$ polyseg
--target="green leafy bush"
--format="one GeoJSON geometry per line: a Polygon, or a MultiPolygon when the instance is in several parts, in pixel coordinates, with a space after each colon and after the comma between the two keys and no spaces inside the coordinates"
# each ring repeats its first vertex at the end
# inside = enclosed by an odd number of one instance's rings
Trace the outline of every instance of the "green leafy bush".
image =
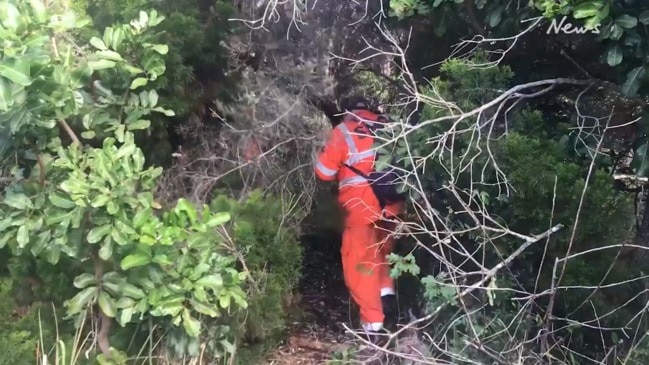
{"type": "Polygon", "coordinates": [[[93,312],[100,318],[97,342],[102,353],[98,358],[105,362],[114,351],[108,340],[110,324],[115,321],[122,326],[151,319],[181,327],[189,337],[198,338],[202,332],[200,316],[217,317],[223,312],[246,307],[245,295],[241,286],[247,275],[233,267],[237,258],[217,244],[220,238],[216,230],[231,218],[227,212],[214,213],[207,206],[197,207],[183,198],[165,208],[153,198],[153,190],[162,167],[146,167],[143,152],[135,143],[134,131],[149,129],[151,114],[175,115],[162,106],[157,92],[150,83],[166,72],[164,59],[169,47],[156,42],[156,27],[166,18],[153,11],[141,11],[132,22],[104,28],[101,37],[94,37],[81,47],[72,41],[71,31],[89,29],[89,20],[63,8],[51,8],[57,14],[51,15],[43,2],[15,0],[1,4],[0,21],[3,25],[0,35],[5,42],[0,64],[0,117],[4,133],[13,135],[13,162],[0,209],[0,248],[7,246],[14,256],[33,256],[54,266],[76,269],[74,280],[67,284],[76,288],[76,293],[65,301],[68,317],[81,321],[93,312]]]}
{"type": "Polygon", "coordinates": [[[57,339],[67,344],[72,343],[74,330],[68,326],[56,327],[56,315],[53,306],[38,302],[27,305],[20,305],[14,298],[14,294],[17,288],[10,278],[0,278],[0,365],[29,364],[37,364],[37,355],[44,350],[48,351],[55,346],[57,339]]]}
{"type": "Polygon", "coordinates": [[[301,274],[302,250],[294,221],[300,219],[287,212],[284,200],[280,197],[265,195],[257,189],[243,200],[237,200],[220,195],[210,205],[213,210],[228,212],[232,215],[232,222],[228,228],[232,249],[240,254],[241,267],[251,279],[246,283],[248,307],[234,316],[234,322],[240,326],[237,332],[237,341],[245,345],[262,344],[267,348],[275,343],[283,333],[297,284],[301,274]]]}

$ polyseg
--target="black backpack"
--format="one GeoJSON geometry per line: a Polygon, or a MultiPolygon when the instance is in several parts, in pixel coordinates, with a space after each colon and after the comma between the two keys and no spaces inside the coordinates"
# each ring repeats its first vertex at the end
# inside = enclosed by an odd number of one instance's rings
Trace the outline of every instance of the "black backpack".
{"type": "Polygon", "coordinates": [[[387,171],[374,171],[369,174],[365,174],[356,168],[352,166],[345,164],[351,170],[368,181],[379,202],[381,209],[383,209],[388,205],[400,202],[405,201],[405,196],[399,193],[397,189],[399,183],[403,181],[402,176],[399,171],[392,167],[387,171]]]}

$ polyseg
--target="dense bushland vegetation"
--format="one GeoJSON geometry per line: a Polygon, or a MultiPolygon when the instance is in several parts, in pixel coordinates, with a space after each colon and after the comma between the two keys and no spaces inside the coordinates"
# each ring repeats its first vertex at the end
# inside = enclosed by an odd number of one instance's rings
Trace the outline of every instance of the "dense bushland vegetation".
{"type": "Polygon", "coordinates": [[[300,238],[304,233],[339,229],[331,189],[313,182],[310,159],[330,127],[340,121],[333,113],[342,98],[355,92],[381,101],[395,123],[378,147],[392,157],[378,161],[377,168],[392,161],[407,173],[408,212],[399,228],[402,253],[391,255],[394,276],[416,283],[399,290],[414,311],[425,351],[415,355],[402,335],[395,335],[394,354],[444,363],[647,363],[646,252],[649,238],[649,208],[645,186],[649,169],[646,108],[649,5],[634,0],[531,1],[519,6],[507,1],[390,0],[358,8],[351,2],[325,7],[304,2],[178,1],[72,1],[12,0],[0,2],[0,116],[3,190],[0,214],[0,364],[161,363],[257,363],[285,337],[288,325],[299,314],[296,288],[304,260],[300,238]],[[547,30],[564,16],[579,32],[547,30]],[[368,57],[365,41],[376,44],[368,57]],[[385,21],[376,26],[370,12],[385,21]],[[312,26],[302,33],[289,28],[312,26]]]}

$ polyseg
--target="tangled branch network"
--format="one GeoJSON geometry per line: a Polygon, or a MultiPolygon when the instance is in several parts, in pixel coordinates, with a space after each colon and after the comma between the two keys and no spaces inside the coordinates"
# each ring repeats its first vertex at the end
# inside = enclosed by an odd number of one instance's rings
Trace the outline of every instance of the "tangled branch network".
{"type": "MultiPolygon", "coordinates": [[[[576,103],[578,141],[596,140],[596,145],[588,144],[592,155],[600,153],[608,131],[622,126],[610,126],[610,119],[585,116],[579,106],[581,96],[595,85],[593,81],[562,78],[547,79],[514,86],[471,110],[465,110],[452,101],[446,100],[434,87],[423,93],[406,59],[409,42],[401,42],[383,24],[375,24],[379,32],[390,48],[382,49],[365,40],[366,46],[355,59],[331,53],[332,60],[346,63],[352,70],[376,58],[391,60],[391,69],[398,69],[396,81],[402,94],[391,106],[400,109],[421,110],[422,106],[435,111],[436,117],[420,121],[414,125],[407,122],[412,115],[391,123],[377,150],[396,145],[400,150],[400,168],[407,177],[407,189],[414,198],[414,214],[403,221],[398,221],[394,235],[405,235],[437,263],[440,274],[424,283],[430,294],[444,300],[431,298],[422,318],[411,318],[411,322],[388,336],[402,345],[392,349],[377,346],[366,341],[360,332],[347,328],[361,343],[378,349],[382,353],[408,361],[427,364],[482,363],[522,364],[549,361],[560,364],[570,362],[566,359],[585,356],[570,351],[566,343],[570,340],[556,335],[560,331],[575,324],[601,331],[610,330],[601,326],[601,321],[613,315],[615,311],[599,314],[590,321],[574,321],[569,315],[559,318],[552,315],[558,293],[573,290],[595,292],[603,288],[628,284],[629,281],[591,286],[561,285],[568,262],[594,251],[614,250],[632,246],[624,243],[605,246],[582,252],[574,252],[573,244],[583,209],[586,194],[595,170],[595,159],[591,160],[574,222],[569,228],[555,222],[556,180],[550,219],[546,230],[538,235],[510,230],[499,218],[490,214],[480,198],[480,189],[488,184],[497,185],[505,197],[516,191],[499,165],[497,157],[491,143],[507,135],[510,115],[521,102],[547,93],[559,85],[572,85],[584,89],[576,103]],[[550,235],[570,228],[570,244],[564,256],[554,258],[551,288],[540,292],[527,292],[510,269],[510,264],[534,245],[545,245],[542,250],[547,251],[550,235]],[[511,298],[516,310],[508,315],[494,313],[489,307],[494,298],[506,294],[511,298]],[[433,195],[424,174],[436,168],[445,182],[433,195]],[[502,256],[496,241],[505,237],[521,242],[512,253],[502,256]],[[451,221],[449,211],[434,200],[441,195],[452,204],[453,216],[464,216],[461,224],[451,221]],[[487,265],[480,258],[487,249],[500,255],[499,263],[487,265]],[[412,338],[420,339],[420,328],[426,328],[424,334],[426,346],[404,345],[412,338]],[[412,145],[416,135],[424,133],[424,147],[412,145]],[[564,358],[548,358],[550,349],[564,353],[564,358]],[[538,298],[547,298],[549,304],[542,309],[538,303],[538,298]],[[464,239],[470,235],[475,244],[466,246],[464,239]],[[470,181],[459,186],[458,181],[468,176],[470,181]],[[459,139],[466,143],[460,151],[457,146],[459,139]],[[458,335],[458,324],[464,328],[458,335]],[[537,313],[546,313],[540,319],[537,313]]],[[[495,52],[496,60],[471,66],[482,68],[496,66],[521,37],[539,24],[540,20],[536,18],[529,27],[516,36],[498,39],[475,38],[460,43],[451,57],[462,57],[472,54],[482,43],[502,43],[509,45],[495,52]]],[[[305,137],[317,135],[317,130],[293,138],[303,141],[312,156],[322,141],[305,137]]],[[[270,19],[269,14],[280,14],[277,1],[267,1],[263,19],[270,19]]],[[[628,334],[629,340],[639,344],[644,337],[643,333],[628,334]]],[[[642,311],[628,321],[637,321],[645,315],[642,311]]],[[[295,166],[311,164],[306,156],[295,166]]],[[[258,19],[248,23],[261,27],[265,23],[258,19]]],[[[591,306],[590,295],[581,306],[591,306]]],[[[299,112],[317,114],[315,110],[303,109],[299,112]]],[[[299,23],[304,18],[298,17],[292,19],[299,23]]],[[[278,165],[278,176],[284,167],[278,165]]],[[[539,272],[535,287],[539,286],[539,272]]],[[[618,328],[624,332],[627,325],[618,328]]],[[[268,98],[271,104],[278,101],[268,98]]],[[[280,125],[272,122],[263,125],[280,125]]],[[[232,133],[241,133],[231,128],[232,133]]]]}
{"type": "Polygon", "coordinates": [[[191,146],[178,153],[175,166],[164,175],[159,192],[170,201],[182,195],[198,203],[209,203],[216,186],[226,186],[238,196],[245,196],[247,192],[256,189],[282,196],[286,206],[286,217],[304,217],[310,210],[313,198],[312,194],[316,190],[311,161],[325,136],[323,132],[328,125],[324,118],[317,115],[312,106],[278,86],[278,81],[264,75],[249,72],[244,74],[240,83],[241,91],[238,102],[232,105],[220,105],[220,111],[212,110],[214,116],[221,119],[222,128],[216,129],[207,128],[195,119],[180,130],[185,140],[192,141],[191,146]]]}
{"type": "MultiPolygon", "coordinates": [[[[610,118],[600,118],[584,115],[579,105],[582,95],[595,86],[595,81],[560,78],[541,80],[514,86],[475,109],[463,110],[451,101],[446,100],[434,89],[423,95],[406,63],[406,48],[402,48],[384,27],[380,32],[393,44],[390,50],[381,50],[369,44],[359,59],[345,59],[353,68],[374,57],[387,55],[401,62],[396,66],[400,71],[399,81],[410,93],[402,96],[401,107],[411,103],[423,104],[441,116],[411,125],[402,120],[391,123],[391,131],[376,150],[397,144],[404,151],[400,165],[411,166],[409,170],[394,166],[408,176],[408,190],[415,196],[416,218],[407,222],[401,222],[397,233],[405,232],[417,241],[418,247],[428,252],[439,264],[442,274],[428,284],[449,289],[453,296],[390,336],[396,338],[416,326],[427,327],[426,335],[431,346],[442,358],[471,363],[479,363],[465,356],[467,349],[500,363],[521,363],[546,359],[548,350],[557,347],[567,358],[577,356],[565,343],[566,339],[554,336],[560,331],[576,325],[603,331],[629,328],[645,314],[641,311],[620,328],[603,328],[600,323],[622,308],[601,314],[588,321],[574,321],[567,316],[561,318],[552,316],[557,293],[568,290],[587,290],[592,293],[579,307],[593,304],[588,301],[596,291],[603,288],[605,279],[598,286],[567,286],[559,284],[564,277],[568,261],[595,251],[622,249],[625,244],[621,243],[575,253],[573,247],[586,194],[595,171],[595,156],[601,153],[606,134],[615,128],[620,128],[637,121],[615,126],[609,125],[610,118]],[[487,171],[495,172],[497,184],[508,197],[515,189],[499,166],[490,142],[503,138],[508,132],[508,117],[522,101],[543,95],[562,84],[584,88],[575,104],[578,124],[575,128],[578,142],[589,146],[591,161],[573,226],[569,246],[563,258],[555,258],[551,289],[535,294],[524,291],[520,283],[499,288],[496,284],[496,276],[508,277],[516,282],[516,277],[507,266],[532,245],[545,241],[546,249],[550,235],[565,227],[553,223],[554,207],[548,230],[539,235],[511,231],[497,217],[493,217],[478,198],[480,187],[487,184],[487,171]],[[447,183],[439,189],[444,191],[446,197],[457,203],[453,211],[469,218],[463,225],[449,224],[448,212],[439,211],[431,200],[430,188],[421,179],[431,162],[441,169],[447,183]],[[523,240],[521,246],[494,266],[486,267],[476,259],[478,251],[490,245],[495,252],[499,251],[493,240],[509,236],[523,240]],[[518,313],[506,319],[489,315],[487,309],[494,293],[508,291],[517,296],[518,313]],[[427,154],[418,154],[419,146],[411,145],[413,135],[440,125],[446,127],[436,134],[426,136],[427,154]],[[540,312],[546,312],[541,331],[537,333],[526,332],[522,324],[540,312]],[[453,343],[450,331],[460,321],[470,329],[464,336],[461,352],[453,343]],[[452,303],[459,308],[452,321],[442,321],[441,312],[452,303]],[[459,240],[469,234],[477,236],[478,245],[471,251],[459,240]],[[455,185],[462,175],[471,177],[468,188],[455,185]],[[536,300],[544,296],[550,297],[548,308],[540,308],[536,300]],[[453,147],[459,139],[470,142],[460,152],[453,147]],[[587,138],[596,140],[595,146],[585,142],[587,138]],[[479,268],[473,271],[463,270],[466,266],[479,268]],[[436,337],[431,333],[430,328],[437,328],[436,337]],[[497,344],[492,347],[486,344],[491,341],[497,344]],[[431,237],[436,244],[429,244],[431,237]],[[485,326],[485,318],[491,319],[485,326]]],[[[416,356],[419,362],[434,364],[446,363],[440,357],[416,356]]],[[[382,352],[413,360],[413,354],[397,354],[383,347],[382,352]]],[[[627,338],[638,344],[645,336],[637,333],[627,338]]],[[[606,286],[628,285],[627,280],[606,286]]],[[[490,68],[498,63],[474,65],[490,68]]],[[[555,357],[554,362],[569,363],[555,357]]],[[[373,346],[359,335],[359,340],[373,346]]],[[[539,272],[536,280],[538,288],[539,272]]],[[[646,277],[630,279],[641,280],[646,277]]]]}

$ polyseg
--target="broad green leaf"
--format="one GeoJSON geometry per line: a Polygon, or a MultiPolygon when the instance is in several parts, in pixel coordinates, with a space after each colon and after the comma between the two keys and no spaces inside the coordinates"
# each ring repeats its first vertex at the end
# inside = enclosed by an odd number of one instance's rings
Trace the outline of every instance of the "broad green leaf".
{"type": "Polygon", "coordinates": [[[46,21],[47,19],[47,10],[43,1],[44,0],[29,0],[30,6],[35,19],[38,23],[42,23],[46,21]]]}
{"type": "Polygon", "coordinates": [[[137,212],[133,218],[133,227],[136,228],[141,228],[145,225],[147,221],[153,217],[152,212],[152,210],[148,207],[144,207],[146,208],[140,208],[137,212]]]}
{"type": "MultiPolygon", "coordinates": [[[[119,206],[114,200],[110,200],[106,205],[106,209],[107,213],[111,215],[115,215],[117,214],[119,210],[119,206]]],[[[113,186],[116,186],[118,184],[113,184],[113,186]]]]}
{"type": "Polygon", "coordinates": [[[29,232],[26,226],[22,225],[24,226],[19,227],[18,231],[17,232],[17,237],[16,237],[18,244],[20,248],[24,248],[29,242],[29,232]]]}
{"type": "Polygon", "coordinates": [[[142,27],[144,27],[147,25],[149,18],[147,13],[143,11],[140,11],[139,14],[139,22],[142,27]]]}
{"type": "Polygon", "coordinates": [[[132,317],[135,312],[135,308],[133,307],[127,307],[123,309],[122,309],[117,319],[118,323],[123,327],[131,321],[132,317]]]}
{"type": "Polygon", "coordinates": [[[120,159],[126,156],[130,156],[131,155],[136,151],[137,147],[135,144],[131,143],[126,143],[120,147],[115,155],[115,159],[120,159]]]}
{"type": "Polygon", "coordinates": [[[95,286],[97,283],[97,281],[94,275],[88,273],[84,273],[79,275],[74,279],[73,284],[76,288],[81,289],[83,289],[91,285],[95,286]]]}
{"type": "Polygon", "coordinates": [[[172,110],[167,109],[160,107],[156,107],[151,110],[162,113],[166,116],[172,117],[170,116],[175,116],[175,112],[172,110]]]}
{"type": "Polygon", "coordinates": [[[649,10],[646,10],[641,13],[640,14],[638,17],[639,22],[643,23],[641,24],[649,25],[649,10]]]}
{"type": "Polygon", "coordinates": [[[116,304],[113,298],[105,291],[100,291],[98,298],[98,304],[103,313],[107,316],[111,318],[115,318],[117,313],[116,304]]]}
{"type": "Polygon", "coordinates": [[[159,96],[156,90],[150,90],[148,94],[148,99],[149,107],[152,108],[156,106],[158,102],[159,98],[159,96]]]}
{"type": "Polygon", "coordinates": [[[109,234],[112,227],[112,225],[110,224],[106,224],[104,225],[92,228],[89,232],[87,236],[87,242],[93,244],[98,242],[102,239],[109,234]]]}
{"type": "Polygon", "coordinates": [[[609,48],[607,55],[607,63],[611,66],[615,66],[619,65],[622,61],[623,59],[622,48],[617,45],[612,46],[614,47],[609,48]]]}
{"type": "MultiPolygon", "coordinates": [[[[53,247],[49,247],[51,248],[46,251],[46,261],[52,265],[55,265],[59,263],[61,253],[62,245],[65,249],[65,242],[63,243],[57,243],[57,245],[53,247]]],[[[74,251],[68,255],[71,256],[75,256],[74,251]]]]}
{"type": "Polygon", "coordinates": [[[623,28],[628,29],[632,28],[636,26],[637,26],[638,20],[637,18],[627,14],[623,14],[615,20],[615,24],[616,24],[623,28]]]}
{"type": "Polygon", "coordinates": [[[0,4],[0,21],[4,27],[10,30],[15,31],[18,29],[22,22],[21,17],[22,17],[17,7],[10,2],[6,1],[2,1],[0,4]]]}
{"type": "Polygon", "coordinates": [[[81,137],[85,139],[92,139],[96,137],[96,133],[93,131],[85,131],[81,133],[81,137]]]}
{"type": "Polygon", "coordinates": [[[144,244],[148,246],[152,246],[156,244],[156,242],[158,242],[155,238],[148,235],[148,234],[144,234],[140,236],[140,243],[144,244]]]}
{"type": "Polygon", "coordinates": [[[15,223],[14,225],[14,221],[11,217],[7,217],[1,220],[0,221],[0,232],[3,232],[10,227],[16,225],[15,223]]]}
{"type": "Polygon", "coordinates": [[[126,283],[120,286],[123,295],[134,299],[141,299],[145,297],[146,297],[146,293],[141,289],[136,286],[129,283],[126,283]]]}
{"type": "Polygon", "coordinates": [[[97,287],[91,286],[84,289],[75,295],[72,299],[68,300],[65,304],[68,309],[68,314],[73,315],[78,313],[82,311],[85,307],[94,303],[97,293],[97,287]]]}
{"type": "Polygon", "coordinates": [[[210,227],[211,228],[218,226],[220,226],[230,221],[231,217],[229,213],[227,212],[220,212],[211,216],[209,220],[206,222],[206,226],[210,227]]]}
{"type": "Polygon", "coordinates": [[[153,27],[161,23],[166,17],[163,15],[159,15],[155,9],[153,10],[151,10],[149,14],[150,17],[149,22],[149,26],[152,27],[153,27]]]}
{"type": "Polygon", "coordinates": [[[248,304],[245,298],[246,295],[240,287],[234,287],[230,292],[231,297],[233,298],[236,304],[240,307],[244,309],[248,307],[248,304]]]}
{"type": "Polygon", "coordinates": [[[111,48],[116,51],[121,44],[124,39],[124,32],[121,28],[117,28],[113,30],[111,46],[111,48]]]}
{"type": "Polygon", "coordinates": [[[195,282],[195,285],[213,289],[215,290],[219,289],[223,287],[224,283],[222,276],[217,274],[213,274],[204,277],[200,279],[195,282]]]}
{"type": "Polygon", "coordinates": [[[230,293],[222,293],[219,297],[219,306],[220,304],[221,308],[226,309],[230,307],[231,301],[231,296],[228,294],[230,293]]]}
{"type": "Polygon", "coordinates": [[[202,314],[209,316],[213,318],[215,317],[219,317],[219,313],[216,309],[216,307],[213,307],[209,305],[204,304],[198,301],[190,301],[191,305],[193,309],[202,314]]]}
{"type": "Polygon", "coordinates": [[[642,81],[646,75],[646,70],[642,65],[633,69],[626,74],[626,79],[621,88],[624,95],[628,97],[634,96],[637,92],[640,87],[642,81]]]}
{"type": "MultiPolygon", "coordinates": [[[[211,267],[212,266],[208,264],[203,262],[195,266],[193,266],[191,270],[191,274],[187,276],[190,280],[195,281],[199,280],[203,275],[204,274],[210,271],[211,267]]],[[[185,258],[181,256],[180,260],[181,260],[179,265],[176,265],[182,270],[183,265],[187,265],[181,261],[185,258]]],[[[206,283],[211,281],[209,279],[205,279],[206,283]]],[[[189,263],[190,266],[193,263],[189,263]]]]}
{"type": "Polygon", "coordinates": [[[30,62],[26,60],[21,60],[13,58],[8,58],[0,61],[0,75],[8,79],[13,82],[22,86],[28,86],[32,84],[32,80],[30,76],[30,62]]]}
{"type": "Polygon", "coordinates": [[[144,73],[144,70],[134,66],[126,64],[126,65],[122,66],[130,73],[131,76],[139,75],[138,74],[144,73]]]}
{"type": "Polygon", "coordinates": [[[142,266],[151,263],[151,258],[147,255],[140,253],[132,254],[127,256],[121,261],[120,265],[123,270],[128,270],[132,268],[142,266]]]}
{"type": "Polygon", "coordinates": [[[500,24],[502,17],[503,11],[503,7],[499,7],[497,8],[491,12],[489,14],[487,18],[488,20],[489,26],[493,28],[497,26],[500,24]]]}
{"type": "Polygon", "coordinates": [[[598,14],[599,11],[603,4],[601,1],[589,1],[578,4],[574,7],[573,14],[573,18],[580,19],[592,17],[598,14]]]}
{"type": "Polygon", "coordinates": [[[14,238],[15,236],[15,232],[11,231],[3,231],[4,235],[0,236],[0,249],[5,247],[7,243],[9,240],[14,238]]]}
{"type": "Polygon", "coordinates": [[[111,258],[113,254],[113,243],[111,238],[107,236],[104,240],[98,253],[98,254],[100,258],[101,259],[105,261],[109,261],[111,258]]]}
{"type": "Polygon", "coordinates": [[[127,245],[128,241],[126,237],[122,231],[117,229],[118,228],[113,228],[111,231],[111,236],[114,241],[119,245],[122,246],[127,245]]]}
{"type": "Polygon", "coordinates": [[[127,129],[130,130],[141,130],[149,128],[151,124],[150,120],[147,120],[141,119],[127,125],[127,129]]]}
{"type": "Polygon", "coordinates": [[[160,254],[153,257],[153,262],[160,265],[173,265],[173,261],[170,260],[168,256],[163,254],[160,254]]]}
{"type": "Polygon", "coordinates": [[[113,68],[116,66],[116,62],[114,61],[109,60],[105,59],[98,59],[100,60],[96,60],[88,61],[88,65],[91,69],[96,71],[106,69],[113,68]]]}
{"type": "Polygon", "coordinates": [[[133,90],[139,87],[145,86],[148,82],[147,78],[139,77],[137,78],[136,78],[131,82],[130,89],[133,90]]]}
{"type": "Polygon", "coordinates": [[[105,59],[118,62],[124,61],[124,60],[120,54],[114,51],[109,50],[106,50],[102,51],[97,51],[95,54],[99,57],[103,59],[105,59]]]}
{"type": "Polygon", "coordinates": [[[147,62],[143,65],[146,71],[148,71],[149,76],[149,80],[153,81],[157,79],[157,77],[165,73],[166,67],[164,61],[160,57],[156,55],[156,57],[152,57],[146,61],[147,62]]]}
{"type": "Polygon", "coordinates": [[[166,55],[168,52],[168,46],[164,44],[157,44],[151,46],[151,49],[158,53],[162,55],[166,55]]]}
{"type": "Polygon", "coordinates": [[[128,235],[132,235],[137,233],[130,225],[126,223],[121,220],[115,220],[114,223],[117,229],[121,231],[124,234],[128,235]]]}
{"type": "Polygon", "coordinates": [[[0,77],[0,111],[7,111],[14,103],[12,96],[13,95],[11,89],[10,85],[4,77],[0,77]]]}
{"type": "Polygon", "coordinates": [[[96,208],[104,206],[111,200],[111,197],[108,195],[98,195],[92,200],[91,205],[92,207],[96,208]]]}
{"type": "MultiPolygon", "coordinates": [[[[33,256],[40,256],[41,252],[47,247],[50,242],[52,234],[50,230],[46,230],[38,234],[36,241],[31,247],[30,250],[33,256]]],[[[0,248],[3,246],[0,244],[0,248]]]]}
{"type": "Polygon", "coordinates": [[[111,46],[113,39],[112,40],[114,31],[113,27],[106,27],[103,34],[102,41],[107,47],[110,46],[111,46]]]}
{"type": "Polygon", "coordinates": [[[230,354],[232,354],[236,353],[237,350],[236,345],[235,345],[226,339],[223,339],[218,342],[221,344],[221,345],[225,350],[227,352],[230,354]]]}
{"type": "Polygon", "coordinates": [[[21,193],[8,193],[5,197],[3,201],[4,204],[16,209],[22,210],[29,209],[33,208],[33,205],[30,199],[25,194],[21,193]]]}
{"type": "Polygon", "coordinates": [[[138,303],[132,298],[128,297],[124,296],[126,297],[121,297],[116,303],[116,308],[121,309],[130,307],[134,307],[138,303]]]}
{"type": "Polygon", "coordinates": [[[92,37],[89,42],[94,47],[100,50],[106,50],[107,48],[106,43],[105,45],[104,41],[97,37],[92,37]]]}
{"type": "Polygon", "coordinates": [[[198,232],[194,232],[187,237],[187,244],[189,248],[201,250],[201,249],[205,249],[213,245],[208,238],[204,233],[198,232]]]}
{"type": "Polygon", "coordinates": [[[185,212],[191,223],[194,224],[196,223],[198,216],[197,212],[193,204],[186,199],[182,198],[178,200],[177,205],[175,211],[176,213],[185,212]]]}
{"type": "Polygon", "coordinates": [[[192,317],[190,312],[188,309],[184,309],[182,315],[182,320],[183,326],[186,332],[189,336],[194,338],[199,336],[201,327],[200,322],[196,319],[192,317]]]}
{"type": "Polygon", "coordinates": [[[48,199],[54,206],[65,209],[70,209],[76,207],[76,204],[72,201],[66,198],[55,192],[51,192],[48,196],[48,199]]]}
{"type": "Polygon", "coordinates": [[[624,29],[616,24],[613,24],[610,29],[610,39],[613,40],[619,40],[622,36],[624,33],[624,29]]]}

